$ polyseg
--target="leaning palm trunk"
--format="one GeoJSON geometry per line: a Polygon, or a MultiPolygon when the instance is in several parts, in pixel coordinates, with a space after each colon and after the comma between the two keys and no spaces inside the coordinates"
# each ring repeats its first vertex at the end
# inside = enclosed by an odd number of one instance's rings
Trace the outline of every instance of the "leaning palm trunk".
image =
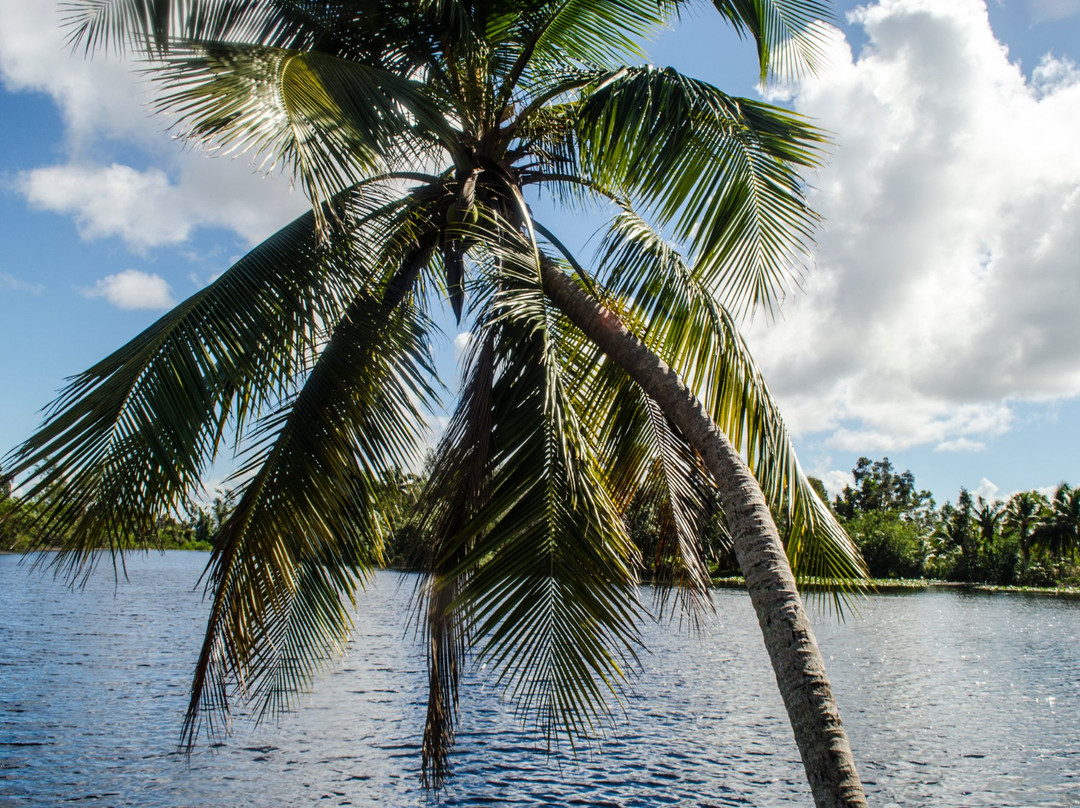
{"type": "Polygon", "coordinates": [[[700,402],[674,371],[621,324],[617,317],[584,292],[556,266],[545,262],[542,267],[543,290],[556,306],[653,399],[699,453],[713,477],[725,510],[736,556],[744,576],[817,806],[866,806],[866,800],[822,658],[777,529],[757,481],[725,434],[718,429],[700,402]]]}

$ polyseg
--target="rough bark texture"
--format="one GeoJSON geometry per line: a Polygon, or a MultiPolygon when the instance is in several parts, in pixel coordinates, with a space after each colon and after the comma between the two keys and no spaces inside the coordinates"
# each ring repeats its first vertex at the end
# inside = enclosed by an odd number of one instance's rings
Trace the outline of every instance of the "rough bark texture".
{"type": "Polygon", "coordinates": [[[718,485],[738,560],[751,598],[817,806],[866,806],[866,800],[820,653],[777,530],[758,483],[725,434],[718,429],[702,405],[675,372],[624,327],[618,317],[591,298],[555,265],[544,262],[541,273],[546,296],[579,328],[646,391],[699,452],[718,485]]]}

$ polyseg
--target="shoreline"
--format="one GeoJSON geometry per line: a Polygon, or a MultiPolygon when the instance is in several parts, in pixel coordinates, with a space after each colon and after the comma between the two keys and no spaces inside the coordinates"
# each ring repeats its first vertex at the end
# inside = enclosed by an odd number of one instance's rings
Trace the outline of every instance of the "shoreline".
{"type": "MultiPolygon", "coordinates": [[[[1080,598],[1080,587],[1040,587],[1013,585],[999,585],[983,583],[954,582],[937,579],[868,579],[864,581],[865,591],[859,594],[900,594],[924,591],[951,590],[992,594],[1019,594],[1075,598],[1080,598]]],[[[736,589],[745,590],[745,583],[740,575],[711,578],[711,587],[721,589],[736,589]]],[[[210,553],[209,549],[176,547],[172,548],[129,548],[123,552],[147,553],[156,552],[195,552],[210,553]]],[[[800,592],[815,593],[828,592],[833,588],[827,583],[811,580],[798,583],[800,592]]],[[[42,553],[56,552],[58,548],[44,548],[25,552],[0,548],[0,555],[32,556],[42,553]]],[[[379,567],[388,571],[407,572],[421,572],[395,567],[379,567]]],[[[651,580],[643,578],[641,584],[653,584],[651,580]]]]}
{"type": "MultiPolygon", "coordinates": [[[[866,589],[865,594],[897,594],[923,591],[954,590],[995,594],[1021,594],[1069,597],[1080,597],[1080,587],[1041,587],[948,581],[937,579],[923,579],[868,579],[864,582],[866,589]]],[[[744,588],[745,584],[741,576],[712,578],[712,586],[716,588],[744,588]]],[[[816,592],[827,591],[832,588],[829,584],[815,581],[799,582],[800,592],[816,592]]]]}

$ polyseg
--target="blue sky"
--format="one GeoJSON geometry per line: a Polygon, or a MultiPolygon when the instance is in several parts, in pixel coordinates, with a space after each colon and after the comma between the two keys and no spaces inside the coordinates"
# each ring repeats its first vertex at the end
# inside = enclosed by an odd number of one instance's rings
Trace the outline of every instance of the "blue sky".
{"type": "MultiPolygon", "coordinates": [[[[843,3],[841,28],[830,40],[831,67],[798,86],[768,89],[770,97],[815,117],[836,138],[827,167],[809,178],[812,202],[827,220],[817,239],[816,264],[772,323],[760,317],[746,324],[749,340],[794,432],[804,467],[837,489],[859,455],[890,458],[942,501],[954,498],[961,485],[990,494],[1080,481],[1080,165],[1074,144],[1080,121],[1080,0],[894,0],[864,5],[843,3]]],[[[0,1],[0,117],[4,146],[0,159],[0,220],[6,247],[0,257],[0,379],[0,453],[31,433],[62,381],[112,351],[307,206],[285,177],[262,177],[245,157],[207,157],[170,139],[168,122],[149,114],[147,86],[116,59],[86,62],[64,50],[52,2],[0,1]]],[[[758,95],[752,52],[707,14],[697,14],[650,46],[650,56],[739,94],[758,95]]],[[[586,242],[597,221],[556,220],[574,243],[586,242]]]]}

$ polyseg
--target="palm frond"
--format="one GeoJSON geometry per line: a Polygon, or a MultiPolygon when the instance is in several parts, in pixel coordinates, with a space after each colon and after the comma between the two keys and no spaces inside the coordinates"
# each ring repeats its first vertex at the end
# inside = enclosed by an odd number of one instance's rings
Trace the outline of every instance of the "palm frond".
{"type": "MultiPolygon", "coordinates": [[[[25,483],[28,497],[42,502],[35,530],[48,545],[62,540],[64,551],[53,561],[75,574],[90,567],[96,549],[108,548],[116,553],[133,540],[151,535],[158,516],[183,509],[199,486],[201,474],[217,454],[230,415],[241,432],[247,416],[268,401],[287,393],[291,382],[311,357],[321,323],[336,321],[362,279],[347,242],[320,240],[313,213],[304,214],[246,255],[217,280],[175,308],[127,344],[74,379],[50,407],[42,427],[6,460],[12,474],[30,474],[25,483]]],[[[337,216],[347,216],[348,200],[339,200],[337,216]]]]}
{"type": "Polygon", "coordinates": [[[458,687],[469,640],[466,634],[467,617],[462,609],[453,608],[469,573],[451,574],[471,549],[468,543],[459,543],[449,552],[446,546],[487,500],[492,447],[493,382],[496,374],[493,331],[489,330],[472,343],[460,400],[439,444],[428,482],[419,502],[425,503],[422,518],[425,531],[431,536],[430,556],[424,560],[425,578],[421,591],[429,679],[428,700],[422,749],[422,774],[427,784],[440,785],[449,774],[449,756],[454,740],[459,693],[458,687]]]}
{"type": "Polygon", "coordinates": [[[529,4],[510,19],[503,34],[513,58],[508,59],[501,92],[506,99],[524,74],[572,65],[614,66],[623,64],[627,58],[644,59],[645,55],[640,44],[642,40],[659,32],[666,22],[665,3],[652,0],[613,0],[599,4],[588,0],[552,0],[529,4]]]}
{"type": "Polygon", "coordinates": [[[214,733],[217,720],[228,715],[233,688],[259,702],[261,714],[271,714],[289,706],[289,697],[308,684],[312,672],[342,647],[352,623],[346,606],[369,569],[380,557],[385,524],[378,507],[378,482],[413,462],[426,433],[420,407],[429,406],[434,395],[427,381],[432,373],[424,329],[403,305],[390,310],[378,299],[362,293],[347,309],[299,392],[259,424],[256,442],[233,477],[243,486],[235,509],[221,529],[210,565],[208,588],[214,595],[203,647],[195,673],[184,731],[185,743],[193,744],[204,724],[214,733]]]}
{"type": "MultiPolygon", "coordinates": [[[[658,613],[664,613],[671,592],[676,594],[676,604],[695,625],[703,612],[711,609],[710,580],[701,545],[703,521],[711,502],[707,501],[712,482],[694,450],[648,397],[617,364],[607,360],[583,334],[562,321],[554,321],[566,382],[577,403],[585,434],[589,435],[602,459],[607,486],[619,512],[625,516],[631,507],[646,505],[655,509],[659,516],[657,542],[650,546],[654,588],[658,613]]],[[[575,272],[581,275],[585,269],[556,242],[575,272]]],[[[547,229],[534,221],[535,228],[546,235],[547,229]]]]}
{"type": "Polygon", "coordinates": [[[176,45],[154,70],[155,79],[170,90],[155,102],[159,111],[176,115],[184,137],[218,148],[263,154],[272,163],[282,163],[299,175],[315,204],[330,198],[352,184],[403,164],[418,164],[424,140],[448,136],[449,126],[418,83],[381,69],[323,54],[247,45],[176,45]]]}
{"type": "Polygon", "coordinates": [[[795,113],[752,100],[730,97],[712,86],[670,70],[645,67],[623,70],[588,93],[578,113],[578,140],[585,176],[603,187],[618,189],[682,242],[715,293],[733,310],[741,311],[760,306],[770,308],[798,278],[817,217],[805,204],[798,168],[817,165],[823,134],[795,113]]]}
{"type": "Polygon", "coordinates": [[[550,316],[534,277],[504,267],[503,281],[481,339],[490,340],[498,360],[485,401],[491,409],[473,414],[489,423],[488,485],[466,521],[440,541],[435,562],[441,588],[454,581],[455,597],[444,610],[461,614],[460,633],[497,672],[498,679],[519,701],[519,710],[554,742],[561,727],[571,739],[592,733],[610,698],[616,695],[638,648],[635,555],[588,440],[579,430],[580,417],[563,377],[562,364],[549,329],[550,316]]]}
{"type": "Polygon", "coordinates": [[[476,567],[458,601],[469,603],[473,634],[482,640],[481,658],[490,659],[522,702],[522,711],[533,715],[550,737],[559,726],[573,733],[588,732],[604,705],[604,691],[615,692],[636,644],[633,548],[605,491],[601,474],[577,430],[577,417],[560,382],[555,356],[547,356],[535,323],[513,323],[529,330],[511,335],[517,344],[500,346],[507,365],[496,385],[496,405],[507,413],[493,424],[497,456],[489,500],[457,540],[473,537],[476,543],[458,569],[476,567]]]}
{"type": "Polygon", "coordinates": [[[714,608],[709,594],[711,583],[701,540],[712,481],[694,451],[648,396],[616,365],[605,360],[584,345],[581,362],[594,371],[583,375],[579,396],[590,405],[588,417],[603,447],[608,478],[622,514],[634,507],[649,506],[658,514],[657,533],[650,557],[643,559],[653,570],[657,612],[662,615],[673,592],[676,608],[695,625],[702,614],[714,608]]]}
{"type": "Polygon", "coordinates": [[[614,219],[599,258],[600,275],[613,299],[626,313],[628,323],[636,323],[642,339],[679,373],[704,404],[717,425],[742,452],[773,509],[786,514],[790,525],[785,545],[793,568],[799,576],[831,579],[841,583],[866,578],[866,570],[858,552],[829,509],[817,496],[801,469],[779,411],[730,314],[715,302],[697,267],[688,267],[679,254],[629,208],[614,219]]]}
{"type": "Polygon", "coordinates": [[[794,79],[807,73],[814,73],[824,66],[825,57],[824,44],[826,33],[821,24],[835,22],[835,12],[832,4],[824,0],[712,0],[712,4],[732,25],[740,35],[753,37],[757,48],[762,82],[774,76],[784,79],[794,79]]]}
{"type": "Polygon", "coordinates": [[[276,48],[316,51],[391,70],[401,76],[411,75],[420,66],[431,63],[435,50],[435,32],[442,29],[443,17],[403,4],[368,2],[359,4],[350,0],[324,0],[320,2],[278,2],[274,0],[67,0],[63,5],[63,25],[68,29],[70,45],[89,54],[100,50],[124,53],[129,49],[149,60],[165,57],[177,43],[241,43],[276,48]]]}
{"type": "Polygon", "coordinates": [[[136,0],[70,0],[63,4],[65,25],[69,30],[69,41],[74,48],[83,48],[88,54],[98,50],[115,50],[122,53],[129,47],[150,54],[159,54],[167,50],[170,39],[179,33],[184,22],[190,20],[188,29],[213,39],[218,39],[237,23],[260,11],[265,13],[267,4],[255,4],[241,0],[136,0]]]}
{"type": "MultiPolygon", "coordinates": [[[[470,342],[459,401],[438,446],[427,483],[419,502],[424,503],[420,517],[425,532],[431,537],[428,557],[424,561],[425,579],[419,590],[427,656],[429,687],[422,751],[422,778],[426,785],[438,788],[450,774],[449,757],[456,731],[460,677],[472,636],[468,634],[469,616],[466,609],[454,607],[472,571],[458,571],[459,564],[472,551],[472,543],[454,540],[489,498],[493,457],[494,384],[497,373],[496,328],[484,327],[485,315],[481,314],[475,326],[481,335],[470,342]]],[[[497,240],[505,223],[487,216],[482,227],[490,238],[497,240]]],[[[480,295],[489,300],[494,292],[490,281],[480,295]]],[[[491,312],[491,307],[481,306],[482,311],[491,312]]]]}

